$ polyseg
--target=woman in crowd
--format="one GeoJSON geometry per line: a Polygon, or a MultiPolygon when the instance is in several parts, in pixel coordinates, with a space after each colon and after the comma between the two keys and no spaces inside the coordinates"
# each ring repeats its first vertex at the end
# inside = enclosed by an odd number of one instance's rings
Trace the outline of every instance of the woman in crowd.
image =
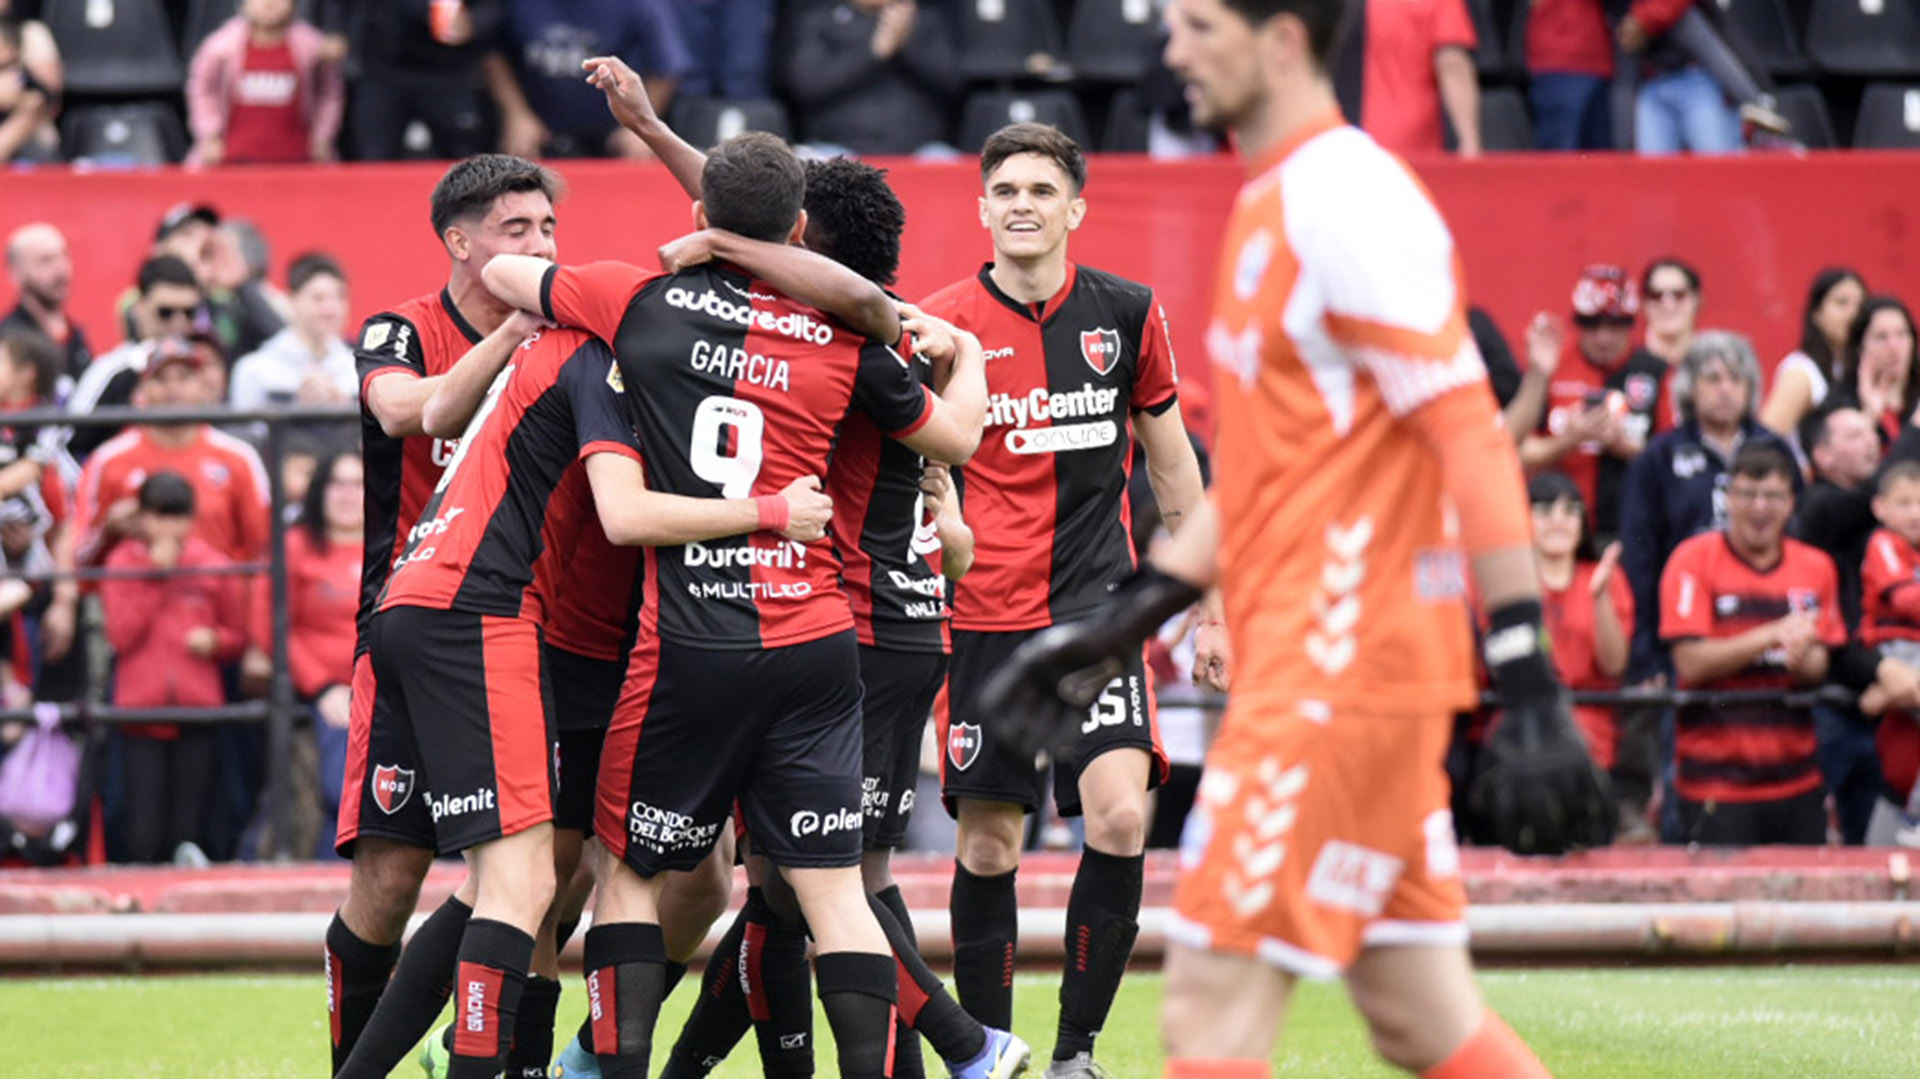
{"type": "MultiPolygon", "coordinates": [[[[286,547],[289,669],[295,692],[313,711],[312,733],[318,756],[318,806],[296,815],[303,820],[313,811],[319,814],[315,857],[331,857],[346,756],[356,611],[361,581],[363,538],[363,463],[357,453],[334,456],[319,463],[305,493],[298,525],[287,532],[286,547]]],[[[268,588],[256,588],[252,632],[254,647],[270,655],[272,622],[268,588]]]]}
{"type": "MultiPolygon", "coordinates": [[[[1566,685],[1573,690],[1617,690],[1628,659],[1634,613],[1632,593],[1618,567],[1621,547],[1617,541],[1598,553],[1588,532],[1585,508],[1578,486],[1563,473],[1548,471],[1531,476],[1528,486],[1533,525],[1533,544],[1540,575],[1546,625],[1551,636],[1555,664],[1566,685]]],[[[1614,707],[1602,705],[1582,705],[1575,708],[1576,721],[1597,764],[1609,770],[1615,762],[1616,726],[1614,707]]]]}
{"type": "Polygon", "coordinates": [[[1800,346],[1781,360],[1774,372],[1772,385],[1760,412],[1761,423],[1798,446],[1802,444],[1798,436],[1801,423],[1824,404],[1834,380],[1840,376],[1849,330],[1866,296],[1865,282],[1855,270],[1831,266],[1814,275],[1803,312],[1800,346]]]}
{"type": "Polygon", "coordinates": [[[1909,309],[1896,297],[1881,295],[1865,299],[1849,330],[1836,399],[1858,407],[1877,423],[1887,443],[1897,438],[1906,419],[1914,409],[1920,389],[1916,384],[1915,324],[1909,309]]]}

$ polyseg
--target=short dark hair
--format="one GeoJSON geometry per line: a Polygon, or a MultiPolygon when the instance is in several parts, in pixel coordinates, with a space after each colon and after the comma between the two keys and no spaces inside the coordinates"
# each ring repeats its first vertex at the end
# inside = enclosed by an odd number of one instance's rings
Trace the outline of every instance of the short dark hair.
{"type": "Polygon", "coordinates": [[[1865,291],[1865,281],[1857,271],[1846,267],[1827,267],[1819,271],[1811,281],[1803,311],[1800,350],[1815,362],[1823,376],[1832,377],[1838,364],[1830,343],[1814,319],[1832,290],[1841,284],[1850,281],[1865,291]]]}
{"type": "Polygon", "coordinates": [[[339,463],[346,458],[359,459],[359,454],[353,450],[327,455],[317,463],[302,501],[298,526],[306,532],[314,548],[324,553],[331,548],[325,509],[327,488],[339,463]]]}
{"type": "Polygon", "coordinates": [[[1877,478],[1875,493],[1885,495],[1894,483],[1904,481],[1920,481],[1920,461],[1908,460],[1900,460],[1887,465],[1877,478]]]}
{"type": "Polygon", "coordinates": [[[1690,264],[1675,256],[1663,256],[1649,263],[1643,272],[1640,282],[1641,295],[1646,298],[1650,294],[1652,277],[1659,270],[1665,268],[1673,269],[1681,273],[1687,281],[1689,289],[1697,294],[1702,290],[1702,279],[1698,270],[1690,264]]]}
{"type": "Polygon", "coordinates": [[[772,242],[784,242],[799,217],[806,195],[806,173],[796,155],[781,138],[764,132],[747,132],[724,141],[709,154],[703,170],[701,196],[709,225],[750,238],[772,242]]]}
{"type": "Polygon", "coordinates": [[[1317,64],[1325,71],[1332,67],[1336,48],[1351,19],[1352,11],[1360,6],[1362,0],[1222,0],[1225,6],[1256,27],[1279,14],[1291,14],[1300,19],[1307,29],[1309,47],[1317,64]]]}
{"type": "Polygon", "coordinates": [[[147,296],[156,285],[167,284],[200,289],[200,285],[193,270],[184,260],[172,255],[161,255],[148,258],[140,265],[137,276],[137,287],[141,296],[147,296]]]}
{"type": "Polygon", "coordinates": [[[307,252],[295,258],[288,268],[288,292],[298,292],[315,277],[330,276],[344,283],[348,280],[339,263],[330,255],[323,252],[307,252]]]}
{"type": "Polygon", "coordinates": [[[829,160],[805,162],[805,208],[809,217],[805,238],[808,247],[882,286],[893,285],[897,276],[905,217],[904,207],[886,180],[886,170],[838,156],[829,160]]]}
{"type": "Polygon", "coordinates": [[[57,383],[62,361],[58,346],[43,333],[35,329],[17,326],[0,328],[0,352],[5,352],[15,363],[29,367],[35,372],[35,398],[44,400],[51,396],[57,383]]]}
{"type": "Polygon", "coordinates": [[[190,482],[179,473],[169,470],[162,470],[149,475],[142,483],[138,492],[138,506],[140,510],[160,516],[191,517],[195,511],[195,492],[190,482]]]}
{"type": "Polygon", "coordinates": [[[555,203],[561,199],[564,187],[556,173],[541,165],[513,155],[485,153],[463,159],[449,168],[436,185],[431,196],[431,220],[436,236],[441,236],[457,221],[485,215],[498,198],[506,194],[539,191],[555,203]]]}
{"type": "Polygon", "coordinates": [[[1001,128],[986,139],[981,152],[981,173],[983,184],[1009,157],[1029,153],[1052,159],[1066,174],[1072,185],[1072,193],[1077,195],[1085,188],[1088,174],[1084,152],[1077,142],[1052,125],[1036,123],[1014,123],[1001,128]]]}
{"type": "Polygon", "coordinates": [[[1771,441],[1744,443],[1735,453],[1729,466],[1729,478],[1745,478],[1758,480],[1777,475],[1791,484],[1797,472],[1797,467],[1790,454],[1779,445],[1771,441]]]}

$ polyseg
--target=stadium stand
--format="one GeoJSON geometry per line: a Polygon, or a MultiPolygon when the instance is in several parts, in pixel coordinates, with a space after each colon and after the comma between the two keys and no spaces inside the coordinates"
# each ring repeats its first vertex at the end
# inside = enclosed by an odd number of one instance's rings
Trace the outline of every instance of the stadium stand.
{"type": "Polygon", "coordinates": [[[958,144],[963,151],[977,152],[989,134],[1008,123],[1038,122],[1054,125],[1082,144],[1088,143],[1088,127],[1079,103],[1072,93],[1063,89],[1039,89],[1028,91],[997,89],[982,89],[971,93],[965,103],[958,144]]]}
{"type": "Polygon", "coordinates": [[[1852,143],[1856,148],[1901,149],[1920,149],[1920,84],[1873,83],[1864,92],[1852,143]]]}
{"type": "Polygon", "coordinates": [[[1920,74],[1920,6],[1898,0],[1813,0],[1807,23],[1807,49],[1813,61],[1822,71],[1844,75],[1901,77],[1920,74]]]}
{"type": "Polygon", "coordinates": [[[167,15],[159,0],[121,0],[103,4],[85,0],[50,0],[43,15],[60,48],[65,67],[66,91],[72,95],[166,95],[178,93],[185,78],[185,67],[175,45],[167,15]]]}
{"type": "Polygon", "coordinates": [[[1066,58],[1077,78],[1093,82],[1128,84],[1139,82],[1155,59],[1159,19],[1152,0],[1077,0],[1067,31],[1066,58]]]}

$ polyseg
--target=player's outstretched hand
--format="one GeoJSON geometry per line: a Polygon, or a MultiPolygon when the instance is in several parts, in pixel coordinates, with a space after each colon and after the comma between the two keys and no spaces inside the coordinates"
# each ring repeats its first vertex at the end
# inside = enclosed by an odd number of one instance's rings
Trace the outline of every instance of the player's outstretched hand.
{"type": "Polygon", "coordinates": [[[610,56],[596,56],[583,60],[582,67],[588,72],[587,81],[605,94],[611,114],[623,127],[637,135],[647,126],[659,121],[640,77],[623,59],[610,56]]]}
{"type": "Polygon", "coordinates": [[[662,269],[668,273],[674,273],[692,266],[711,261],[714,255],[711,230],[701,230],[686,235],[662,245],[657,252],[662,269]]]}
{"type": "Polygon", "coordinates": [[[982,690],[981,713],[1006,718],[995,737],[1005,737],[1018,751],[1067,749],[1088,717],[1089,706],[1108,684],[1126,672],[1128,658],[1138,656],[1143,641],[1169,619],[1200,599],[1200,590],[1149,565],[1120,584],[1105,604],[1086,618],[1049,627],[1021,646],[982,690]]]}
{"type": "Polygon", "coordinates": [[[825,535],[832,516],[832,499],[823,491],[819,476],[807,475],[798,478],[781,491],[781,496],[787,501],[789,508],[788,525],[779,532],[788,539],[809,543],[822,539],[825,535]]]}
{"type": "Polygon", "coordinates": [[[1470,788],[1470,804],[1490,828],[1499,845],[1518,854],[1560,854],[1569,850],[1604,846],[1611,841],[1616,817],[1605,776],[1593,762],[1572,720],[1569,696],[1563,690],[1555,697],[1518,703],[1503,712],[1482,750],[1481,770],[1470,788]]]}

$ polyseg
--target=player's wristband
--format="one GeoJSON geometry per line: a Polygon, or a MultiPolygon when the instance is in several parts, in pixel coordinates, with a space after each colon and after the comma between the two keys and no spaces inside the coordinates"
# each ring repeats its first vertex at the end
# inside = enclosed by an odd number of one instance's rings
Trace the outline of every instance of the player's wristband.
{"type": "Polygon", "coordinates": [[[754,498],[758,514],[757,529],[765,531],[784,532],[789,526],[791,519],[791,507],[784,496],[776,494],[758,496],[754,498]]]}
{"type": "Polygon", "coordinates": [[[1483,646],[1483,655],[1499,696],[1508,700],[1536,699],[1556,695],[1561,687],[1550,661],[1549,643],[1544,627],[1544,612],[1540,600],[1530,599],[1508,604],[1490,613],[1490,627],[1483,646]]]}

